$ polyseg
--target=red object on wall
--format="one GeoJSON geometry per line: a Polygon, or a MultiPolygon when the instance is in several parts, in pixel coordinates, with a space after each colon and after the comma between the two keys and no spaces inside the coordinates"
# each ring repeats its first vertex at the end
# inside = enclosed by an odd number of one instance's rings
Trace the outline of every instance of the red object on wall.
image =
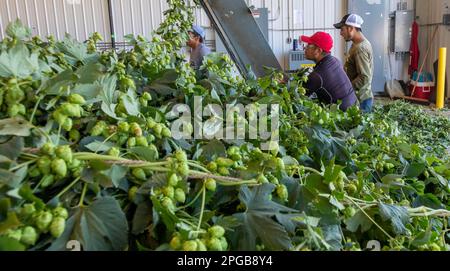
{"type": "Polygon", "coordinates": [[[420,51],[418,41],[419,30],[419,26],[415,20],[412,26],[412,35],[410,49],[410,58],[409,75],[411,75],[416,71],[418,71],[419,65],[420,51]]]}

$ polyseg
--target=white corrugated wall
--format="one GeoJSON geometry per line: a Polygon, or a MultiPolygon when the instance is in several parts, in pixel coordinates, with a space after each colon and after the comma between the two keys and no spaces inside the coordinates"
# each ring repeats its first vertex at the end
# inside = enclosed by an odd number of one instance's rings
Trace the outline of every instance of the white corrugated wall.
{"type": "Polygon", "coordinates": [[[0,39],[3,39],[5,30],[9,22],[13,21],[18,18],[25,24],[32,28],[34,35],[38,35],[44,37],[51,34],[58,38],[63,38],[66,32],[79,40],[86,40],[91,32],[97,31],[102,34],[108,40],[110,36],[109,31],[109,22],[108,17],[107,2],[103,0],[0,0],[0,39]]]}
{"type": "MultiPolygon", "coordinates": [[[[33,33],[44,37],[51,34],[61,39],[66,32],[80,40],[86,40],[91,32],[98,31],[108,40],[110,39],[107,0],[0,0],[0,39],[4,37],[4,32],[8,23],[18,18],[33,29],[33,33]]],[[[309,35],[317,31],[326,31],[333,35],[336,41],[335,54],[340,57],[343,53],[343,45],[338,32],[332,28],[332,24],[339,20],[344,13],[346,0],[254,0],[246,2],[257,7],[268,7],[271,19],[269,24],[270,32],[269,37],[271,45],[282,66],[287,66],[287,52],[292,47],[292,43],[287,43],[288,38],[297,38],[303,34],[309,35]]],[[[163,21],[163,12],[167,7],[166,0],[113,0],[113,15],[117,42],[124,41],[123,37],[128,34],[142,34],[147,36],[163,21]]],[[[214,35],[210,28],[210,23],[203,10],[196,11],[197,23],[209,29],[207,39],[214,40],[214,35]]]]}

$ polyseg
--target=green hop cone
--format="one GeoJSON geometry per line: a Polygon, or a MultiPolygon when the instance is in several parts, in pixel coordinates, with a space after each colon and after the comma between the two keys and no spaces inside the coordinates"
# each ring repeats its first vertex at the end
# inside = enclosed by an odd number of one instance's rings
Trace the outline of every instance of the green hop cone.
{"type": "Polygon", "coordinates": [[[184,203],[186,200],[186,195],[182,188],[177,188],[175,189],[174,198],[175,200],[180,203],[184,203]]]}
{"type": "Polygon", "coordinates": [[[62,234],[64,232],[65,226],[65,219],[61,217],[57,217],[53,219],[50,225],[50,231],[51,235],[55,238],[59,238],[62,234]]]}
{"type": "Polygon", "coordinates": [[[175,151],[175,157],[179,162],[183,163],[188,161],[186,153],[183,150],[179,149],[175,151]]]}
{"type": "Polygon", "coordinates": [[[175,191],[174,187],[170,186],[167,186],[163,188],[162,191],[165,196],[171,199],[175,198],[174,197],[175,191]]]}
{"type": "Polygon", "coordinates": [[[180,250],[182,247],[182,241],[179,235],[174,235],[176,236],[173,236],[169,244],[172,249],[175,250],[180,250]]]}
{"type": "Polygon", "coordinates": [[[130,130],[130,124],[129,126],[128,122],[119,122],[118,125],[118,131],[122,133],[128,133],[130,130]]]}
{"type": "Polygon", "coordinates": [[[284,201],[287,201],[288,199],[288,195],[289,197],[287,187],[284,185],[278,185],[276,189],[276,193],[279,198],[284,201]]]}
{"type": "Polygon", "coordinates": [[[219,167],[224,167],[228,168],[234,165],[234,161],[230,159],[226,158],[223,158],[221,157],[216,159],[216,162],[219,167]]]}
{"type": "Polygon", "coordinates": [[[166,127],[163,127],[162,131],[161,132],[162,137],[168,138],[172,137],[172,134],[170,129],[166,127]]]}
{"type": "Polygon", "coordinates": [[[73,104],[82,105],[84,105],[86,102],[82,95],[76,94],[72,94],[68,97],[68,101],[73,104]]]}
{"type": "Polygon", "coordinates": [[[41,180],[41,186],[42,188],[46,188],[52,185],[53,185],[55,180],[53,175],[45,175],[41,180]]]}
{"type": "Polygon", "coordinates": [[[52,162],[50,158],[51,157],[46,156],[42,156],[37,162],[37,164],[38,168],[43,175],[47,175],[50,174],[51,170],[51,166],[52,162]]]}
{"type": "Polygon", "coordinates": [[[169,178],[168,180],[168,184],[171,186],[176,187],[178,184],[179,180],[178,176],[174,173],[172,173],[169,178]]]}
{"type": "Polygon", "coordinates": [[[78,118],[82,116],[81,115],[82,110],[81,106],[77,104],[65,103],[61,105],[60,109],[62,114],[63,114],[69,117],[74,117],[78,118]]]}
{"type": "Polygon", "coordinates": [[[136,145],[139,146],[148,147],[148,145],[149,145],[146,137],[142,136],[138,136],[137,138],[136,136],[136,145]]]}
{"type": "Polygon", "coordinates": [[[42,213],[36,218],[36,219],[35,223],[37,228],[42,232],[47,232],[48,228],[50,225],[53,219],[53,216],[51,212],[46,211],[42,213]]]}
{"type": "Polygon", "coordinates": [[[67,219],[69,215],[67,209],[61,206],[59,206],[55,208],[52,212],[55,218],[56,217],[60,217],[64,219],[67,219]]]}
{"type": "Polygon", "coordinates": [[[210,162],[209,164],[208,162],[207,168],[209,171],[214,172],[216,171],[218,167],[217,165],[218,164],[214,162],[210,162]]]}
{"type": "Polygon", "coordinates": [[[116,157],[119,157],[120,155],[120,150],[118,148],[114,147],[113,147],[108,151],[108,155],[116,157]]]}
{"type": "Polygon", "coordinates": [[[136,122],[132,123],[131,123],[130,127],[131,133],[137,137],[141,137],[143,134],[142,130],[138,123],[134,123],[136,122]]]}
{"type": "Polygon", "coordinates": [[[68,131],[72,130],[73,126],[73,120],[71,118],[67,118],[63,124],[61,126],[63,130],[68,132],[68,131]]]}
{"type": "Polygon", "coordinates": [[[35,228],[34,228],[30,226],[26,226],[22,231],[22,233],[20,241],[24,244],[28,246],[34,246],[38,239],[38,234],[35,228]]]}
{"type": "Polygon", "coordinates": [[[134,201],[136,197],[136,195],[139,189],[137,186],[134,186],[130,188],[128,192],[128,198],[130,201],[134,201]]]}
{"type": "Polygon", "coordinates": [[[70,163],[72,162],[73,158],[73,154],[71,149],[69,145],[65,145],[63,146],[59,146],[57,147],[55,152],[57,157],[58,157],[64,160],[65,162],[70,163]]]}
{"type": "Polygon", "coordinates": [[[183,244],[182,248],[184,249],[182,250],[188,252],[193,251],[197,251],[198,246],[197,242],[193,240],[188,240],[190,241],[185,241],[183,244]]]}
{"type": "Polygon", "coordinates": [[[216,190],[217,184],[215,180],[210,178],[208,178],[207,180],[206,178],[205,185],[206,189],[213,192],[216,190]]]}
{"type": "Polygon", "coordinates": [[[42,146],[40,152],[41,150],[41,153],[46,155],[53,156],[55,153],[55,147],[52,143],[48,142],[46,143],[42,146]]]}
{"type": "Polygon", "coordinates": [[[73,142],[78,142],[80,140],[81,136],[80,132],[78,130],[74,129],[72,129],[71,131],[70,129],[69,135],[69,139],[73,142]]]}
{"type": "Polygon", "coordinates": [[[225,232],[225,230],[222,226],[216,225],[214,226],[213,226],[208,229],[208,233],[213,237],[219,238],[224,236],[225,232]]]}
{"type": "Polygon", "coordinates": [[[133,169],[132,170],[132,174],[135,178],[139,180],[146,181],[147,179],[145,172],[142,168],[135,168],[133,169]]]}
{"type": "Polygon", "coordinates": [[[24,204],[24,206],[20,209],[20,213],[19,213],[21,217],[25,218],[29,218],[30,216],[36,212],[36,209],[33,203],[26,203],[28,204],[24,204]]]}
{"type": "Polygon", "coordinates": [[[8,230],[6,233],[6,237],[17,240],[18,241],[20,241],[22,236],[22,230],[18,229],[20,230],[8,230]]]}
{"type": "Polygon", "coordinates": [[[51,164],[52,172],[58,177],[62,178],[66,177],[67,173],[67,167],[66,163],[63,159],[57,158],[58,159],[54,159],[51,164]]]}
{"type": "Polygon", "coordinates": [[[203,241],[198,239],[196,240],[197,244],[197,251],[207,251],[207,249],[206,245],[202,242],[203,241]]]}
{"type": "Polygon", "coordinates": [[[223,251],[222,243],[219,238],[213,238],[215,237],[211,238],[210,238],[207,243],[207,246],[210,251],[223,251]]]}
{"type": "Polygon", "coordinates": [[[130,148],[135,147],[137,143],[136,137],[130,137],[129,139],[128,137],[127,143],[127,147],[130,148]]]}
{"type": "Polygon", "coordinates": [[[103,133],[107,128],[107,124],[103,121],[99,121],[92,129],[90,133],[92,137],[93,136],[99,136],[103,134],[103,133]]]}

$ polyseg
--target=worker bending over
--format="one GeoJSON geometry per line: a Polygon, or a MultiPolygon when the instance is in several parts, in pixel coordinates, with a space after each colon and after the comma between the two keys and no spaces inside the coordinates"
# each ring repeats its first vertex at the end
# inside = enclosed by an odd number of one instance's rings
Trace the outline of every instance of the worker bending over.
{"type": "Polygon", "coordinates": [[[301,41],[307,44],[304,48],[306,58],[315,62],[316,65],[312,73],[309,75],[308,80],[305,86],[308,95],[315,93],[320,102],[327,104],[336,104],[341,101],[340,109],[345,111],[350,107],[357,104],[357,99],[356,94],[349,79],[346,75],[341,62],[330,54],[333,46],[333,39],[328,33],[322,32],[316,32],[312,37],[305,36],[301,36],[301,41]]]}

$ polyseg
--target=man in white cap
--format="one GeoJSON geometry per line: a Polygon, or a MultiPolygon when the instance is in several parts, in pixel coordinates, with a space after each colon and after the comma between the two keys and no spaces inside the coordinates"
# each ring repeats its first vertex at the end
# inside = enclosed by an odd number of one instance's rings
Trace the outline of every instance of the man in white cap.
{"type": "Polygon", "coordinates": [[[204,43],[206,35],[205,31],[201,26],[194,25],[189,32],[189,39],[187,45],[191,48],[190,61],[191,66],[196,70],[199,70],[203,62],[205,56],[211,53],[211,50],[204,43]]]}
{"type": "Polygon", "coordinates": [[[364,21],[358,14],[348,14],[338,23],[333,25],[335,28],[340,29],[340,34],[347,42],[351,42],[353,43],[348,54],[346,62],[344,67],[346,72],[352,83],[353,87],[357,93],[360,101],[360,106],[362,111],[368,113],[372,111],[374,96],[372,90],[372,83],[374,71],[374,61],[372,45],[365,37],[362,32],[362,26],[364,21]]]}

